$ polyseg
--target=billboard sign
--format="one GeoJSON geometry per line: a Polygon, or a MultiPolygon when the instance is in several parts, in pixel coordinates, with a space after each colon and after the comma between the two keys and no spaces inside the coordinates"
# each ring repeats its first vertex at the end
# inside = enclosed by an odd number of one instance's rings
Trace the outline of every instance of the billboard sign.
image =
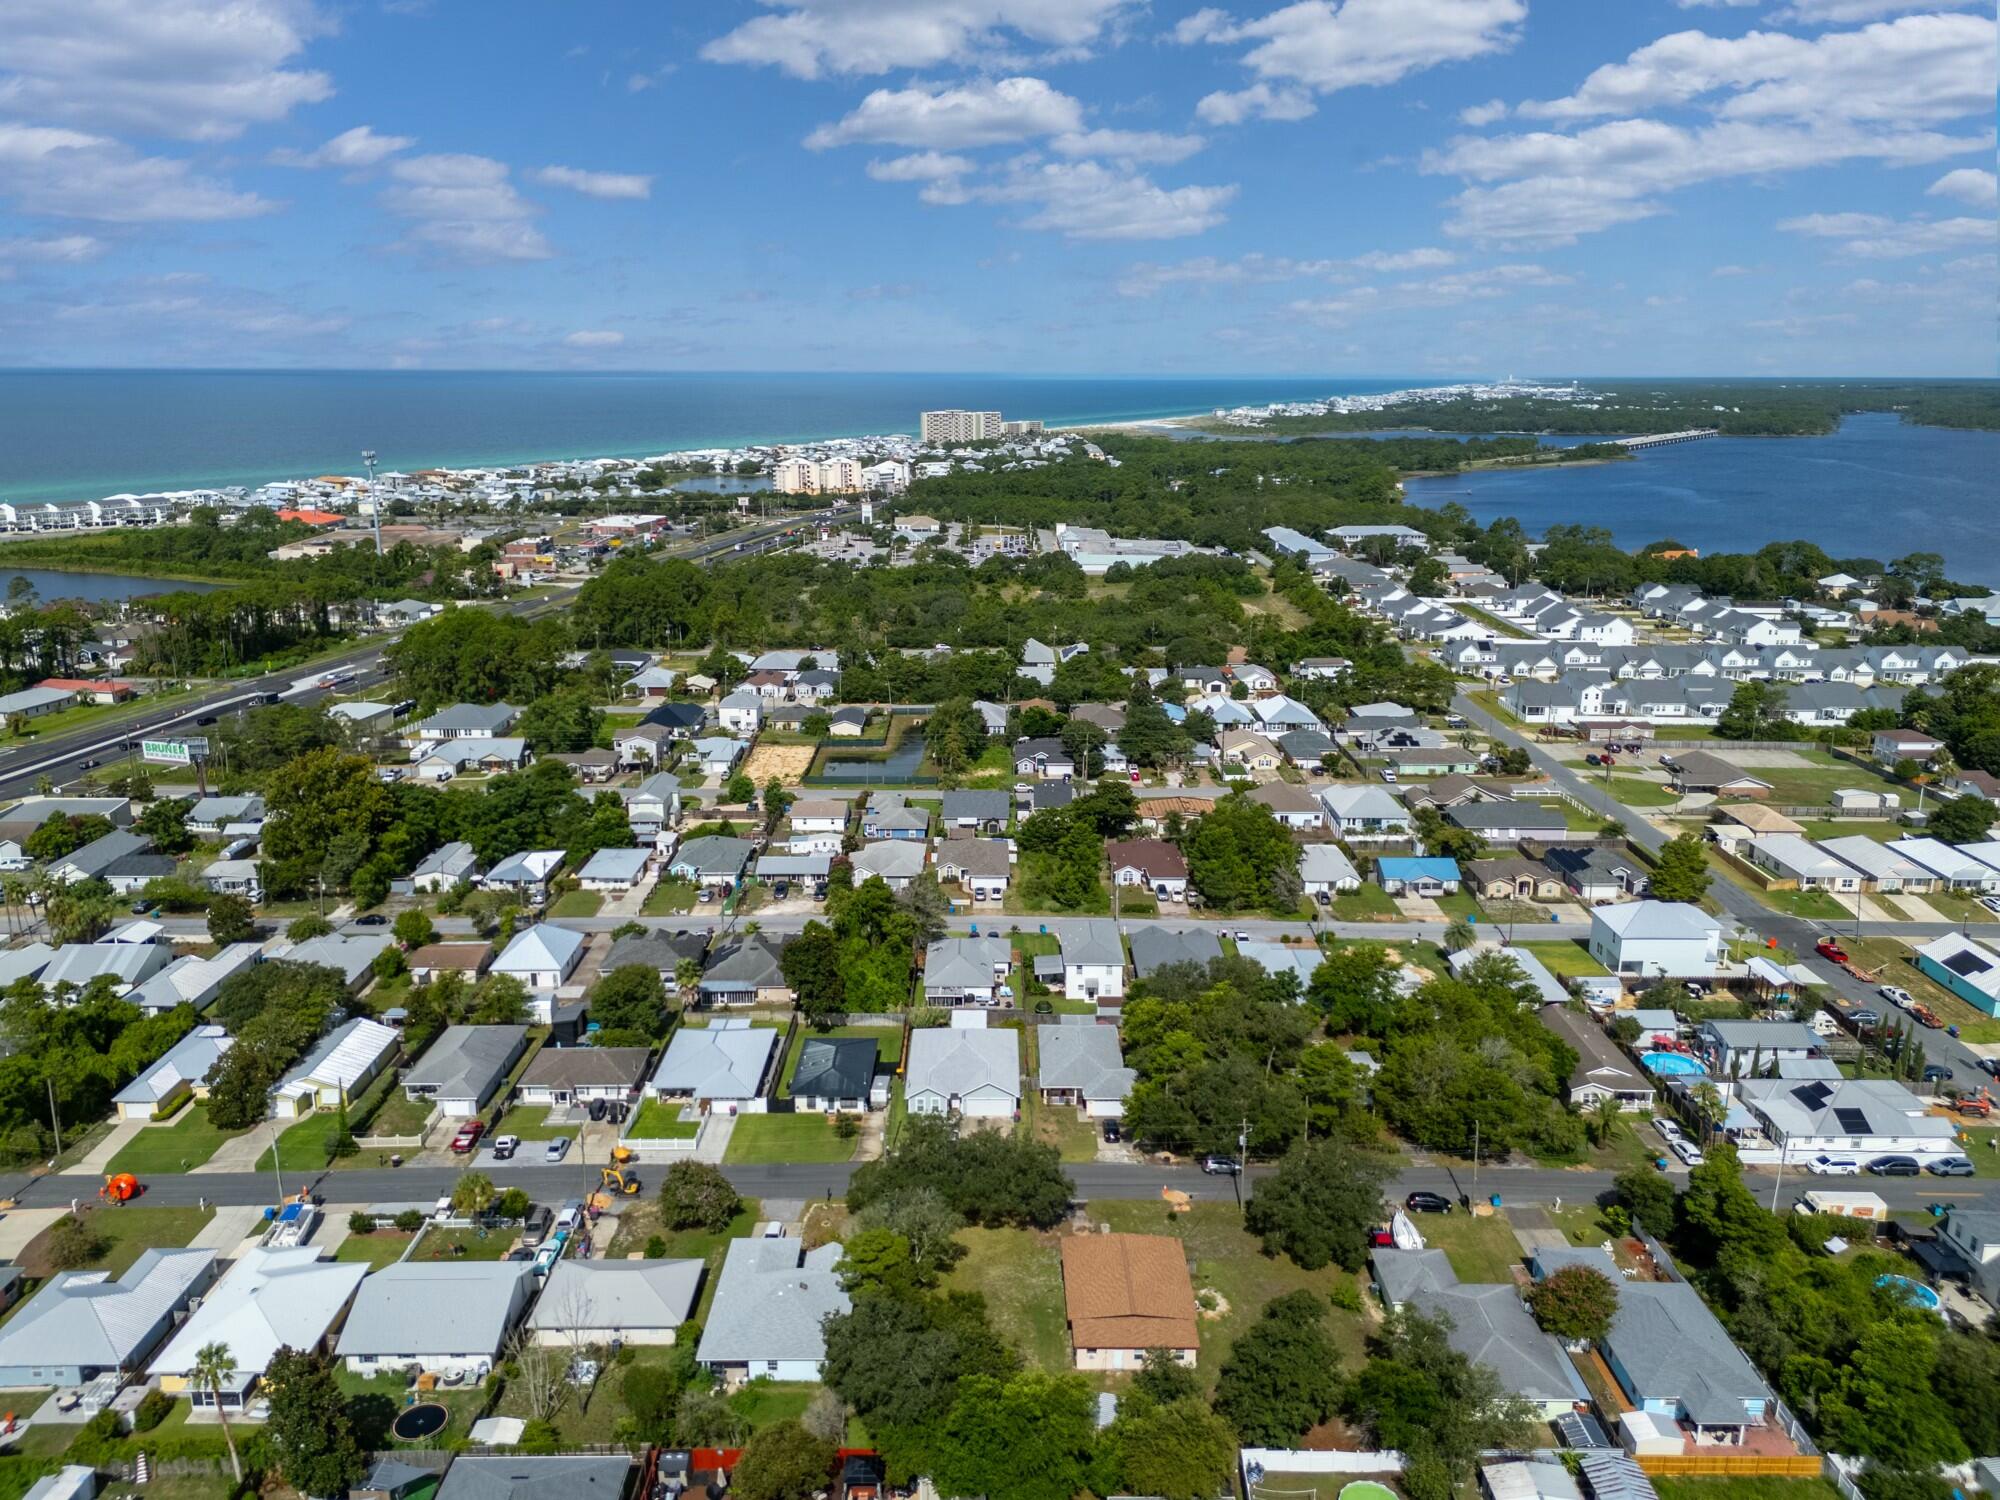
{"type": "Polygon", "coordinates": [[[207,758],[208,742],[205,737],[191,737],[183,739],[148,739],[141,742],[141,757],[147,761],[185,765],[192,764],[197,758],[207,758]]]}

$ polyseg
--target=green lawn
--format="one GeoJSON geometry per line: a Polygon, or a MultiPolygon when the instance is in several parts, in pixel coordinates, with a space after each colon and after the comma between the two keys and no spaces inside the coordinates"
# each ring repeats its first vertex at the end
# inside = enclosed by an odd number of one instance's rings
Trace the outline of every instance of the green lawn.
{"type": "Polygon", "coordinates": [[[107,1173],[131,1173],[144,1179],[150,1175],[185,1172],[208,1161],[223,1144],[241,1132],[220,1130],[209,1123],[205,1106],[191,1100],[172,1124],[147,1126],[124,1145],[107,1164],[107,1173]]]}
{"type": "Polygon", "coordinates": [[[577,1129],[572,1126],[552,1126],[547,1122],[548,1106],[523,1106],[509,1109],[491,1131],[492,1135],[514,1135],[525,1141],[543,1141],[574,1135],[577,1129]]]}
{"type": "Polygon", "coordinates": [[[1449,920],[1476,920],[1481,914],[1479,903],[1469,891],[1461,890],[1436,897],[1436,904],[1449,920]]]}
{"type": "Polygon", "coordinates": [[[398,1088],[384,1094],[372,1117],[355,1127],[356,1135],[399,1136],[419,1135],[435,1107],[429,1101],[412,1101],[398,1088]]]}
{"type": "MultiPolygon", "coordinates": [[[[278,1166],[301,1172],[315,1172],[325,1167],[329,1161],[333,1141],[338,1129],[338,1111],[331,1109],[321,1109],[284,1127],[279,1133],[276,1144],[278,1166]]],[[[259,1159],[256,1171],[273,1170],[273,1151],[268,1146],[259,1159]]]]}
{"type": "Polygon", "coordinates": [[[699,1122],[684,1122],[679,1117],[683,1106],[677,1103],[667,1104],[650,1097],[643,1101],[636,1117],[626,1132],[628,1136],[637,1139],[690,1139],[699,1133],[699,1122]]]}
{"type": "Polygon", "coordinates": [[[392,1229],[379,1228],[366,1235],[351,1234],[341,1242],[333,1257],[336,1261],[365,1263],[372,1269],[379,1269],[398,1260],[414,1236],[392,1229]]]}
{"type": "MultiPolygon", "coordinates": [[[[622,1394],[622,1380],[629,1367],[664,1364],[674,1352],[668,1346],[629,1346],[632,1356],[630,1364],[615,1363],[604,1368],[592,1390],[584,1391],[572,1386],[552,1419],[563,1447],[570,1448],[613,1444],[616,1426],[628,1413],[622,1394]]],[[[503,1395],[496,1410],[499,1415],[525,1418],[531,1415],[526,1393],[520,1382],[513,1382],[503,1395]]]]}
{"type": "Polygon", "coordinates": [[[1603,976],[1609,972],[1591,956],[1582,942],[1574,940],[1542,942],[1526,942],[1517,944],[1535,956],[1558,979],[1583,976],[1603,976]]]}
{"type": "Polygon", "coordinates": [[[478,1418],[487,1403],[484,1391],[478,1387],[439,1388],[422,1396],[424,1401],[445,1405],[450,1417],[443,1431],[409,1444],[400,1443],[388,1430],[388,1425],[409,1400],[409,1382],[406,1376],[391,1373],[365,1378],[336,1363],[336,1381],[348,1400],[348,1409],[364,1447],[393,1450],[400,1447],[431,1448],[462,1446],[467,1440],[471,1423],[478,1418]]]}
{"type": "Polygon", "coordinates": [[[730,1397],[730,1406],[756,1430],[778,1422],[798,1419],[821,1386],[812,1382],[784,1382],[760,1378],[745,1384],[730,1397]]]}
{"type": "MultiPolygon", "coordinates": [[[[1852,938],[1843,936],[1840,941],[1855,967],[1877,972],[1875,983],[1899,985],[1932,1010],[1946,1026],[1958,1025],[1962,1041],[1977,1043],[2000,1042],[2000,1019],[1989,1017],[1925,976],[1911,960],[1912,947],[1898,939],[1886,937],[1852,938]]],[[[1926,1034],[1922,1028],[1917,1028],[1920,1039],[1926,1034]]]]}
{"type": "Polygon", "coordinates": [[[1512,1268],[1522,1261],[1521,1248],[1503,1214],[1479,1216],[1458,1212],[1446,1215],[1424,1215],[1419,1226],[1430,1247],[1444,1250],[1460,1280],[1470,1283],[1496,1283],[1510,1281],[1512,1268]]]}
{"type": "Polygon", "coordinates": [[[1679,802],[1680,795],[1661,782],[1634,775],[1614,773],[1608,779],[1600,775],[1590,777],[1591,784],[1606,790],[1622,804],[1634,807],[1664,807],[1679,802]]]}
{"type": "Polygon", "coordinates": [[[644,916],[663,916],[691,911],[695,904],[698,889],[692,883],[682,879],[662,878],[647,895],[641,909],[644,916]]]}
{"type": "Polygon", "coordinates": [[[1377,884],[1365,881],[1357,890],[1338,893],[1333,899],[1330,908],[1333,919],[1341,921],[1394,920],[1400,915],[1393,898],[1377,884]]]}
{"type": "MultiPolygon", "coordinates": [[[[215,1210],[190,1207],[147,1207],[96,1205],[88,1194],[80,1194],[83,1202],[95,1205],[84,1209],[83,1220],[100,1243],[100,1251],[89,1268],[105,1270],[115,1277],[127,1270],[146,1248],[184,1248],[213,1216],[215,1210]]],[[[31,1277],[44,1278],[54,1270],[43,1258],[48,1236],[46,1230],[26,1245],[15,1258],[31,1277]]]]}
{"type": "Polygon", "coordinates": [[[410,1258],[414,1261],[437,1261],[458,1260],[501,1261],[520,1237],[517,1227],[507,1226],[490,1229],[476,1228],[427,1228],[410,1258]]]}
{"type": "MultiPolygon", "coordinates": [[[[1115,1231],[1174,1235],[1183,1241],[1193,1268],[1195,1291],[1212,1290],[1228,1305],[1224,1316],[1201,1319],[1199,1369],[1211,1386],[1236,1339],[1254,1324],[1266,1303],[1300,1287],[1327,1295],[1337,1286],[1357,1287],[1357,1277],[1334,1266],[1307,1272],[1287,1258],[1266,1256],[1257,1238],[1243,1231],[1232,1191],[1226,1184],[1212,1189],[1217,1201],[1199,1201],[1187,1214],[1173,1214],[1160,1201],[1090,1201],[1087,1214],[1092,1221],[1108,1222],[1115,1231]]],[[[1358,1368],[1363,1356],[1366,1326],[1361,1316],[1332,1308],[1325,1325],[1348,1370],[1358,1368]]],[[[1062,1303],[1058,1293],[1056,1308],[1060,1325],[1062,1303]]]]}
{"type": "Polygon", "coordinates": [[[823,1114],[800,1113],[794,1114],[749,1114],[738,1116],[724,1154],[726,1164],[820,1163],[846,1162],[852,1159],[859,1137],[842,1138],[823,1114]]]}
{"type": "Polygon", "coordinates": [[[550,905],[548,915],[559,918],[585,918],[597,916],[604,902],[603,893],[578,889],[565,892],[550,905]]]}
{"type": "Polygon", "coordinates": [[[1045,1371],[1060,1372],[1073,1368],[1068,1340],[1059,1252],[1054,1237],[1024,1230],[969,1228],[956,1236],[967,1252],[944,1282],[948,1290],[979,1292],[985,1297],[996,1330],[1022,1353],[1029,1364],[1045,1371]]]}

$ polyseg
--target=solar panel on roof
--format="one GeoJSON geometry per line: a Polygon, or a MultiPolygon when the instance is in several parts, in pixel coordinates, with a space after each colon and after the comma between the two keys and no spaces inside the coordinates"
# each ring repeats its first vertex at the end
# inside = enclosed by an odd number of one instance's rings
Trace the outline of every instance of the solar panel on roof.
{"type": "Polygon", "coordinates": [[[1993,966],[1982,957],[1971,950],[1964,950],[1945,960],[1945,966],[1962,977],[1985,972],[1993,966]]]}
{"type": "Polygon", "coordinates": [[[1814,1082],[1800,1087],[1792,1091],[1794,1097],[1806,1108],[1816,1110],[1825,1106],[1832,1094],[1831,1088],[1823,1082],[1814,1082]]]}
{"type": "Polygon", "coordinates": [[[1572,1412],[1559,1415],[1553,1424],[1563,1447],[1571,1449],[1607,1449],[1615,1446],[1593,1416],[1572,1412]]]}
{"type": "Polygon", "coordinates": [[[1835,1119],[1842,1129],[1850,1135],[1859,1136],[1869,1132],[1869,1123],[1866,1113],[1862,1109],[1851,1107],[1841,1107],[1834,1110],[1835,1119]]]}

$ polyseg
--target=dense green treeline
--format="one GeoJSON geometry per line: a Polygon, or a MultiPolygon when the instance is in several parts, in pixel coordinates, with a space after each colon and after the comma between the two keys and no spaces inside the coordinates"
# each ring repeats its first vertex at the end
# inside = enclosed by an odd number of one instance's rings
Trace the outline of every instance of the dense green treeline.
{"type": "MultiPolygon", "coordinates": [[[[1989,430],[2000,429],[2000,386],[1989,382],[1838,381],[1834,382],[1591,382],[1587,389],[1601,399],[1587,403],[1524,397],[1414,401],[1377,411],[1271,418],[1258,430],[1282,434],[1418,429],[1465,433],[1627,434],[1714,426],[1729,436],[1821,435],[1832,432],[1846,413],[1893,410],[1914,424],[1989,430]]],[[[1219,432],[1241,431],[1216,422],[1204,427],[1219,432]]]]}

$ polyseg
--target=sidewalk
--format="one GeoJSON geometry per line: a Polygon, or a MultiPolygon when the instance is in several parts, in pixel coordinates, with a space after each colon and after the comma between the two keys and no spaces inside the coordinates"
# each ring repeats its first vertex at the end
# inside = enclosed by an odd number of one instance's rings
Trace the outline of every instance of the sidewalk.
{"type": "Polygon", "coordinates": [[[112,1158],[141,1131],[152,1126],[154,1122],[143,1120],[121,1120],[115,1123],[109,1133],[88,1152],[56,1174],[63,1177],[79,1177],[102,1178],[112,1158]]]}

